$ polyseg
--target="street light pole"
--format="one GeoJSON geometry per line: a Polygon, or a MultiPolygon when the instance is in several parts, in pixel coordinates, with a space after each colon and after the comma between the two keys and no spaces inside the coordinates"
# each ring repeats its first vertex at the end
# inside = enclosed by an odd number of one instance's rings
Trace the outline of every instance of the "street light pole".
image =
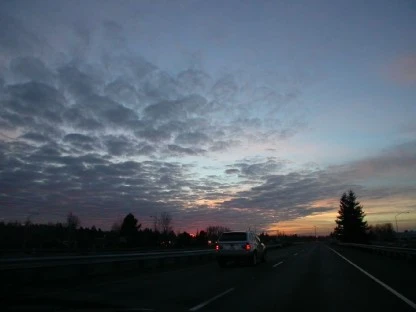
{"type": "Polygon", "coordinates": [[[398,225],[397,216],[401,215],[399,214],[409,213],[409,211],[405,211],[401,212],[397,214],[396,214],[395,218],[396,226],[396,233],[398,233],[398,225]]]}
{"type": "Polygon", "coordinates": [[[156,232],[157,228],[157,216],[150,215],[152,216],[149,217],[153,219],[153,231],[156,232]]]}

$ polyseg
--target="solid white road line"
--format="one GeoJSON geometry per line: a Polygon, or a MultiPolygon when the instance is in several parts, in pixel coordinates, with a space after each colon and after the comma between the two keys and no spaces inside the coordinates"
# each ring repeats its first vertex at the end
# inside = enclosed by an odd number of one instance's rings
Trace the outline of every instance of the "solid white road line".
{"type": "Polygon", "coordinates": [[[363,273],[373,280],[379,284],[402,300],[414,309],[416,310],[416,304],[395,290],[369,273],[357,265],[352,262],[342,255],[333,249],[329,247],[327,247],[331,250],[336,254],[363,273]]]}
{"type": "Polygon", "coordinates": [[[282,264],[283,262],[282,260],[281,262],[274,264],[273,267],[274,268],[282,264]]]}
{"type": "Polygon", "coordinates": [[[124,308],[120,309],[117,309],[117,311],[119,311],[124,312],[124,311],[128,312],[132,311],[133,312],[140,312],[151,311],[155,311],[154,309],[144,308],[124,308]]]}
{"type": "Polygon", "coordinates": [[[210,303],[216,300],[225,295],[234,290],[234,288],[231,288],[221,293],[206,301],[196,306],[188,310],[190,311],[197,311],[210,303]]]}

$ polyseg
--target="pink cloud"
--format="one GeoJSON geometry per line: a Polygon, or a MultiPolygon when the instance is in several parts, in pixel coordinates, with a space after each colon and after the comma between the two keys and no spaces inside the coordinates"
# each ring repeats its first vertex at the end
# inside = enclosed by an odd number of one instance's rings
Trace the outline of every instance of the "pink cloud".
{"type": "Polygon", "coordinates": [[[390,78],[397,82],[407,84],[412,84],[416,83],[416,53],[411,55],[402,56],[398,58],[390,64],[388,70],[390,78]]]}

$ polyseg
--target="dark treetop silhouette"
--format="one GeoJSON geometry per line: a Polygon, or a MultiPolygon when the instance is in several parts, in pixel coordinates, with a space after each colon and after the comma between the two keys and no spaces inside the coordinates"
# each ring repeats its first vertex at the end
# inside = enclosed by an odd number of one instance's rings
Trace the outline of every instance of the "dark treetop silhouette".
{"type": "Polygon", "coordinates": [[[366,221],[364,221],[365,214],[363,208],[357,200],[354,192],[351,190],[347,193],[343,193],[340,199],[340,207],[336,221],[335,221],[337,225],[334,230],[335,237],[340,240],[344,242],[350,242],[359,243],[366,242],[368,238],[367,232],[369,228],[366,221]]]}

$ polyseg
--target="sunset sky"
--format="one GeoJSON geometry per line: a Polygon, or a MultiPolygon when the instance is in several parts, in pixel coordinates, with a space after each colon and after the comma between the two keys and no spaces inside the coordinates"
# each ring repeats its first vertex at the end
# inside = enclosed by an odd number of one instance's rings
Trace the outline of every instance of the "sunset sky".
{"type": "Polygon", "coordinates": [[[125,1],[33,1],[0,1],[0,221],[63,222],[70,211],[79,216],[83,226],[95,226],[107,229],[131,211],[144,226],[151,226],[153,216],[164,211],[172,214],[174,230],[195,232],[209,225],[223,225],[235,229],[278,230],[287,233],[313,234],[315,225],[319,234],[327,234],[334,229],[340,195],[350,189],[354,190],[366,213],[369,224],[394,222],[397,213],[406,212],[397,217],[399,230],[416,230],[416,2],[408,0],[394,1],[202,1],[195,0],[125,1]]]}

